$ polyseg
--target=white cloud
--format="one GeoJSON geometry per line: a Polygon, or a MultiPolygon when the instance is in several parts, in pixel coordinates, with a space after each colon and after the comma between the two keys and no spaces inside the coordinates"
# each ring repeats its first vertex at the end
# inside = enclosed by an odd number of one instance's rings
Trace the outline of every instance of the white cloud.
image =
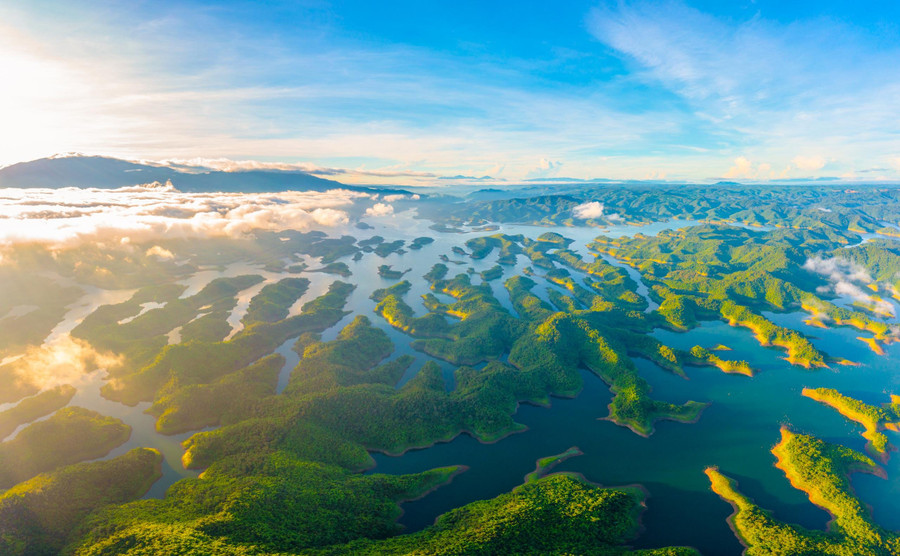
{"type": "Polygon", "coordinates": [[[872,277],[865,268],[856,263],[835,257],[828,259],[814,257],[807,260],[803,266],[808,270],[826,276],[830,282],[829,287],[819,287],[820,292],[832,291],[837,295],[849,297],[856,301],[869,306],[882,313],[891,315],[895,315],[895,308],[891,303],[868,295],[857,283],[868,284],[873,282],[872,277]]]}
{"type": "Polygon", "coordinates": [[[744,156],[740,156],[734,160],[734,164],[723,176],[727,178],[749,178],[755,176],[750,160],[744,156]]]}
{"type": "Polygon", "coordinates": [[[825,158],[820,156],[797,156],[792,159],[792,163],[799,169],[809,171],[821,170],[826,164],[827,162],[825,158]]]}
{"type": "MultiPolygon", "coordinates": [[[[355,200],[373,198],[369,194],[338,189],[324,192],[289,192],[258,194],[236,193],[182,193],[169,186],[148,187],[138,186],[111,190],[71,188],[53,189],[3,189],[0,195],[0,246],[26,242],[36,242],[54,245],[64,245],[87,241],[99,241],[124,243],[152,241],[161,238],[222,236],[237,237],[257,231],[306,230],[347,224],[349,220],[344,208],[353,204],[355,200]]],[[[166,258],[170,254],[157,246],[149,248],[148,254],[166,258]]]]}
{"type": "Polygon", "coordinates": [[[865,268],[854,262],[834,257],[827,259],[823,259],[819,257],[812,257],[805,262],[803,268],[828,277],[834,281],[847,280],[871,284],[872,280],[871,276],[865,268]]]}
{"type": "Polygon", "coordinates": [[[170,251],[158,245],[154,245],[145,252],[145,256],[155,256],[161,259],[165,260],[169,260],[174,259],[174,254],[170,251]]]}
{"type": "MultiPolygon", "coordinates": [[[[771,164],[767,163],[760,163],[754,166],[753,162],[745,156],[740,156],[733,160],[733,165],[723,175],[724,178],[735,179],[751,179],[768,180],[777,176],[773,173],[771,164]]],[[[790,168],[788,168],[781,173],[780,177],[785,177],[790,168]]]]}
{"type": "Polygon", "coordinates": [[[385,216],[393,214],[394,210],[393,206],[389,204],[383,203],[377,203],[366,210],[365,214],[368,216],[372,216],[376,217],[381,216],[385,216]]]}
{"type": "Polygon", "coordinates": [[[574,217],[581,219],[595,219],[603,216],[604,206],[601,202],[593,201],[578,205],[572,209],[574,217]]]}

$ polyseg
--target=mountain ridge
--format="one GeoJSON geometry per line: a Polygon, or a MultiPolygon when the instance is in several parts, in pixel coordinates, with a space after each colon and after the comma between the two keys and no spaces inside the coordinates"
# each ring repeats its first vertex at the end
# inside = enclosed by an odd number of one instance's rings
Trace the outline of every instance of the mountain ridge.
{"type": "Polygon", "coordinates": [[[188,172],[162,165],[158,166],[104,156],[64,154],[13,164],[0,169],[0,188],[39,188],[88,187],[104,189],[112,189],[150,183],[171,181],[178,190],[186,192],[275,192],[295,190],[308,191],[325,191],[335,189],[343,189],[373,193],[410,193],[406,190],[398,188],[347,185],[337,181],[318,177],[302,171],[268,170],[251,170],[228,172],[217,170],[202,172],[188,172]]]}

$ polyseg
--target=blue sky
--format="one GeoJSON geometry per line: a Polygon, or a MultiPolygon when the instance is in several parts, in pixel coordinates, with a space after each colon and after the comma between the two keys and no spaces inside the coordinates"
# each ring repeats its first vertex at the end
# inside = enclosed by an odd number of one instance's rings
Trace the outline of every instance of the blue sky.
{"type": "Polygon", "coordinates": [[[900,180],[900,3],[868,2],[437,2],[58,2],[54,1],[0,2],[0,72],[9,84],[0,91],[0,165],[70,151],[154,160],[187,160],[222,167],[287,164],[357,183],[425,184],[441,176],[488,176],[507,183],[552,177],[690,180],[744,179],[757,181],[833,177],[854,181],[900,180]]]}

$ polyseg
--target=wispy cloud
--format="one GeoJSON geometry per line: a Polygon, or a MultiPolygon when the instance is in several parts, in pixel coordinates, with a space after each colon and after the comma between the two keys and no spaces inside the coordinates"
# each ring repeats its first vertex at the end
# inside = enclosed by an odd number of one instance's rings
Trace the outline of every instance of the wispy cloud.
{"type": "Polygon", "coordinates": [[[804,268],[827,277],[830,285],[819,288],[823,292],[833,291],[837,295],[849,297],[855,301],[873,308],[880,313],[894,316],[895,312],[894,306],[890,302],[868,295],[858,284],[868,284],[873,283],[872,277],[866,269],[857,263],[836,257],[825,259],[813,256],[804,263],[804,268]]]}
{"type": "Polygon", "coordinates": [[[814,174],[833,159],[841,172],[873,166],[887,157],[896,141],[894,124],[900,117],[900,75],[895,70],[900,49],[875,46],[860,30],[838,20],[819,18],[785,24],[759,16],[736,22],[704,13],[678,2],[642,2],[593,10],[588,22],[594,35],[635,62],[635,74],[649,83],[660,84],[689,103],[697,117],[709,120],[720,140],[742,154],[728,174],[735,177],[766,177],[746,164],[750,158],[780,169],[790,166],[785,177],[814,174]]]}

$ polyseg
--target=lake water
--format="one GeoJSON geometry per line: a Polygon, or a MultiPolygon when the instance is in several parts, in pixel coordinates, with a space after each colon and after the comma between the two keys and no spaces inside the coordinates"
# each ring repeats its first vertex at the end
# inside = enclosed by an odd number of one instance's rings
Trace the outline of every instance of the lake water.
{"type": "MultiPolygon", "coordinates": [[[[515,418],[529,429],[492,444],[482,444],[467,435],[395,458],[375,453],[376,467],[369,472],[410,473],[448,465],[467,465],[470,469],[423,499],[405,504],[401,522],[412,531],[428,526],[441,513],[475,500],[493,497],[520,485],[539,459],[577,445],[585,454],[563,462],[553,471],[572,471],[607,486],[641,483],[650,494],[643,520],[645,531],[634,541],[634,546],[692,545],[707,554],[739,554],[741,548],[725,522],[732,508],[710,491],[703,469],[712,464],[739,481],[741,490],[783,520],[822,529],[829,517],[791,486],[776,467],[770,449],[778,441],[780,425],[863,450],[862,429],[827,407],[799,395],[802,387],[831,387],[874,404],[888,401],[888,393],[900,391],[900,347],[888,346],[886,356],[877,356],[857,339],[858,330],[813,328],[803,323],[804,314],[767,314],[774,322],[802,331],[831,356],[847,358],[862,365],[809,371],[787,364],[781,350],[760,347],[748,329],[730,327],[723,322],[708,322],[685,334],[658,330],[653,335],[676,349],[724,344],[734,350],[719,354],[726,359],[746,359],[759,372],[754,378],[726,374],[714,368],[686,368],[688,379],[680,378],[645,360],[636,360],[641,375],[652,385],[655,398],[680,403],[690,400],[712,403],[695,425],[661,421],[648,439],[604,419],[611,394],[599,379],[584,371],[584,389],[575,399],[554,399],[550,408],[521,405],[515,418]]],[[[346,280],[358,285],[346,307],[353,312],[322,334],[324,340],[334,340],[341,328],[361,313],[389,335],[396,348],[390,359],[409,353],[417,359],[400,382],[409,381],[430,357],[410,349],[412,338],[394,329],[374,313],[373,290],[397,283],[377,276],[378,265],[390,264],[413,283],[406,299],[418,316],[426,313],[420,296],[431,291],[422,277],[443,254],[449,257],[450,276],[473,269],[472,283],[482,282],[477,273],[496,265],[497,251],[480,261],[452,253],[451,246],[463,246],[466,239],[497,232],[438,233],[428,228],[431,223],[406,212],[389,217],[365,219],[375,228],[330,231],[331,235],[349,234],[359,239],[381,234],[387,241],[427,236],[437,239],[432,245],[383,258],[368,253],[359,261],[344,260],[354,275],[346,280]]],[[[109,457],[136,446],[157,447],[165,456],[164,476],[147,495],[159,498],[175,480],[197,475],[180,467],[181,443],[190,433],[165,437],[154,432],[154,420],[143,412],[149,404],[128,407],[99,397],[104,372],[96,372],[78,385],[79,391],[72,403],[123,419],[134,428],[132,438],[109,457]]],[[[288,276],[303,276],[312,282],[303,297],[292,307],[291,314],[298,314],[303,303],[325,292],[337,277],[317,272],[294,274],[265,271],[258,265],[240,263],[218,270],[204,270],[184,280],[186,297],[197,292],[215,277],[259,274],[266,281],[243,292],[228,321],[237,334],[250,299],[264,285],[288,276]]],[[[861,498],[873,507],[874,516],[883,526],[900,530],[900,484],[896,480],[900,458],[893,457],[887,467],[891,480],[856,474],[852,482],[861,498]]],[[[671,222],[639,227],[580,228],[501,225],[499,232],[534,237],[551,230],[575,240],[571,248],[587,257],[586,245],[597,236],[652,235],[666,228],[681,228],[698,222],[671,222]]],[[[66,334],[99,304],[128,300],[131,291],[111,292],[86,288],[86,297],[75,305],[52,333],[52,340],[66,334]]],[[[503,266],[503,276],[489,284],[503,307],[514,312],[503,282],[531,264],[520,255],[515,266],[503,266]]],[[[288,361],[279,378],[279,393],[298,359],[290,340],[277,349],[288,361]]],[[[542,279],[538,271],[534,293],[549,303],[548,291],[559,287],[542,279]]],[[[453,365],[437,359],[449,388],[453,388],[453,365]]],[[[635,270],[625,267],[645,297],[648,291],[635,270]]],[[[312,270],[322,266],[319,261],[298,255],[312,270]]],[[[898,435],[889,432],[892,443],[900,443],[898,435]]]]}

